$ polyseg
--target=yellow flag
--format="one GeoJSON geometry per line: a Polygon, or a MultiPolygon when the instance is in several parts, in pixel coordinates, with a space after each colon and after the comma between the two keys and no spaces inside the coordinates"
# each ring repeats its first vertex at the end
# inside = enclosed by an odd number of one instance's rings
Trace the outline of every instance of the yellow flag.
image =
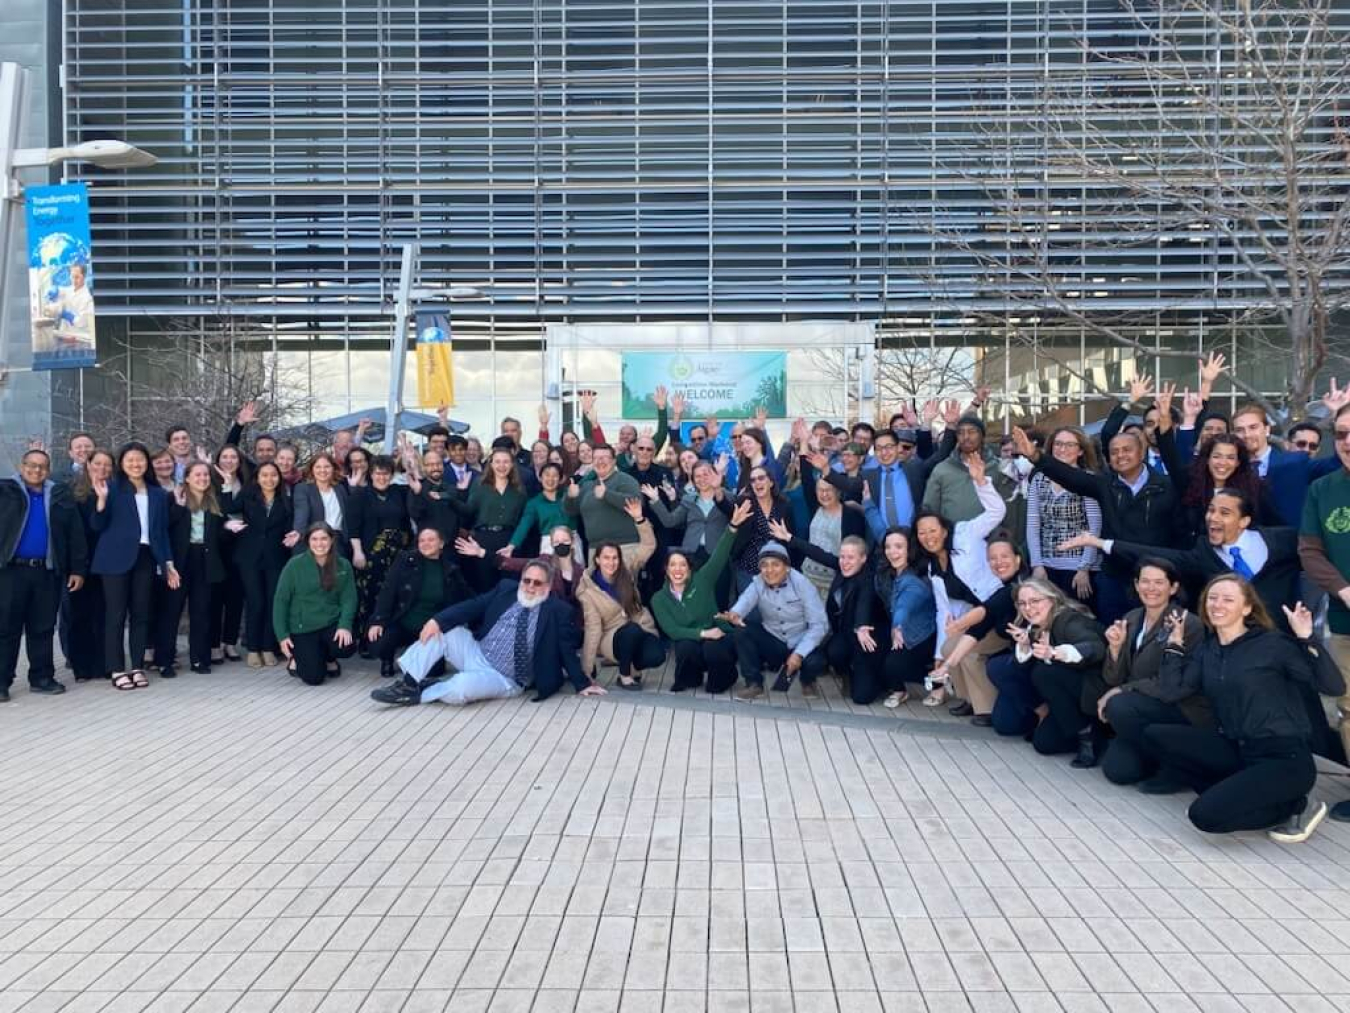
{"type": "Polygon", "coordinates": [[[416,315],[416,348],[419,407],[454,406],[454,396],[451,332],[447,314],[435,311],[419,311],[416,315]]]}

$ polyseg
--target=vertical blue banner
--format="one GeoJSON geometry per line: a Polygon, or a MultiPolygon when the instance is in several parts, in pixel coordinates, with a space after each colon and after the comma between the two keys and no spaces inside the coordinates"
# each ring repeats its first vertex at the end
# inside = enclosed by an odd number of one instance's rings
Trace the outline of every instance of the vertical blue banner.
{"type": "Polygon", "coordinates": [[[25,200],[28,243],[31,333],[34,370],[91,367],[97,363],[88,190],[84,183],[26,187],[25,200]]]}

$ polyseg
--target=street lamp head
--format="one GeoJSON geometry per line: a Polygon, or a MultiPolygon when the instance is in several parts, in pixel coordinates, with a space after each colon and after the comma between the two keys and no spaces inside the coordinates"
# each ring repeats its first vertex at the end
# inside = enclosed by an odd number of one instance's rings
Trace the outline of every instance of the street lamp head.
{"type": "Polygon", "coordinates": [[[121,140],[95,140],[76,145],[66,149],[60,149],[64,158],[91,162],[98,167],[110,169],[122,169],[148,167],[156,164],[159,159],[154,155],[121,140]]]}

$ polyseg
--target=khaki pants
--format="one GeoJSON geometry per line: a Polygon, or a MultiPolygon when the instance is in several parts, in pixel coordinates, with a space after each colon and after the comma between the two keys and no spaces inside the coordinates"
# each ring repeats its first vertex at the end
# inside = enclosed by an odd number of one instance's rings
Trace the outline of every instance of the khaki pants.
{"type": "MultiPolygon", "coordinates": [[[[987,715],[991,713],[999,693],[987,676],[985,666],[987,658],[1008,647],[1008,640],[998,633],[991,631],[956,665],[949,669],[952,687],[956,696],[969,702],[976,714],[987,715]]],[[[941,652],[944,658],[948,657],[962,638],[947,638],[941,652]]]]}
{"type": "MultiPolygon", "coordinates": [[[[1350,756],[1350,719],[1346,719],[1350,712],[1350,691],[1336,700],[1333,706],[1331,697],[1323,697],[1323,702],[1328,712],[1328,722],[1333,726],[1339,724],[1340,734],[1348,756],[1350,756]]],[[[1328,647],[1334,660],[1349,684],[1350,682],[1350,635],[1330,633],[1328,637],[1328,647]]]]}

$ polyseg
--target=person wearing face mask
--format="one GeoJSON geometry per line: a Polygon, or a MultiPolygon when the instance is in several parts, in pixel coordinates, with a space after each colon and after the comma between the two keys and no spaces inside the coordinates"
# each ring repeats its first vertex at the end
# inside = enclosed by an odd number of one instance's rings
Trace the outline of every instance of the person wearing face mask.
{"type": "Polygon", "coordinates": [[[455,705],[514,697],[533,687],[536,702],[549,698],[569,681],[581,696],[605,695],[606,690],[582,674],[578,653],[580,638],[571,608],[551,597],[552,563],[543,558],[530,561],[522,572],[520,581],[501,580],[491,591],[444,609],[424,625],[416,642],[397,659],[404,676],[370,693],[376,702],[404,706],[440,700],[455,705]],[[438,681],[434,674],[447,665],[457,674],[438,681]]]}
{"type": "Polygon", "coordinates": [[[381,587],[367,630],[367,637],[381,660],[381,675],[389,678],[398,674],[395,658],[401,649],[417,641],[427,621],[447,607],[469,599],[472,593],[453,554],[448,552],[440,533],[435,527],[426,527],[418,533],[415,548],[398,553],[381,587]]]}
{"type": "MultiPolygon", "coordinates": [[[[573,608],[578,623],[582,621],[581,609],[576,597],[576,592],[584,567],[580,558],[578,535],[566,524],[558,524],[547,533],[552,549],[552,581],[550,592],[553,597],[573,608]]],[[[507,556],[497,553],[494,564],[502,571],[519,575],[532,560],[524,557],[507,556]]],[[[486,557],[486,550],[471,537],[457,539],[454,546],[457,553],[462,556],[482,558],[486,557]]]]}
{"type": "MultiPolygon", "coordinates": [[[[1032,462],[1041,472],[1066,490],[1097,500],[1102,512],[1102,537],[1157,547],[1173,547],[1178,541],[1179,504],[1170,479],[1145,465],[1143,437],[1136,432],[1121,432],[1109,442],[1110,467],[1099,473],[1085,471],[1041,452],[1021,428],[1012,428],[1018,453],[1032,462]]],[[[1095,610],[1100,621],[1107,625],[1124,616],[1131,606],[1128,596],[1130,564],[1108,557],[1098,575],[1095,610]]]]}
{"type": "Polygon", "coordinates": [[[1346,692],[1344,679],[1325,647],[1313,638],[1313,616],[1299,603],[1284,612],[1292,637],[1278,631],[1249,583],[1232,573],[1214,578],[1201,593],[1201,616],[1208,633],[1197,649],[1186,649],[1184,622],[1172,621],[1159,679],[1159,699],[1176,702],[1202,691],[1212,705],[1216,721],[1211,729],[1178,724],[1152,724],[1143,733],[1143,747],[1159,765],[1160,776],[1193,789],[1199,794],[1188,810],[1189,821],[1200,831],[1215,834],[1264,829],[1276,843],[1299,843],[1309,838],[1328,811],[1325,803],[1309,797],[1318,777],[1311,742],[1315,728],[1305,703],[1309,691],[1338,697],[1346,692]]]}
{"type": "Polygon", "coordinates": [[[971,723],[980,727],[994,727],[1002,734],[1022,734],[1026,718],[1004,719],[1000,726],[999,710],[1007,711],[1010,704],[1025,714],[1035,708],[1035,698],[1028,705],[1016,700],[1007,701],[1000,709],[1002,692],[989,667],[990,659],[1007,651],[1011,645],[1006,636],[1007,626],[1016,619],[1015,593],[1017,584],[1023,575],[1023,560],[1011,536],[1004,532],[991,535],[986,548],[986,560],[990,571],[1002,585],[971,611],[969,620],[958,634],[948,642],[944,655],[932,673],[932,683],[941,683],[950,679],[956,696],[971,703],[972,710],[971,723]]]}
{"type": "MultiPolygon", "coordinates": [[[[1159,698],[1161,666],[1170,633],[1168,615],[1179,610],[1180,583],[1176,567],[1159,557],[1145,557],[1136,567],[1134,587],[1142,606],[1104,630],[1108,649],[1101,675],[1106,689],[1094,703],[1099,719],[1114,729],[1114,738],[1108,743],[1101,763],[1104,776],[1114,784],[1137,784],[1145,794],[1164,794],[1181,789],[1181,785],[1156,776],[1157,766],[1143,748],[1143,732],[1150,724],[1175,724],[1209,727],[1213,722],[1209,701],[1199,693],[1173,703],[1159,698]]],[[[1185,613],[1182,647],[1188,653],[1196,649],[1204,637],[1203,627],[1198,617],[1185,613]]]]}
{"type": "Polygon", "coordinates": [[[1055,584],[1032,577],[1018,584],[1015,598],[1020,618],[1006,628],[1018,663],[1030,666],[1030,679],[1047,706],[1047,714],[1034,731],[1032,742],[1037,752],[1048,756],[1077,750],[1072,765],[1077,768],[1095,767],[1101,734],[1095,722],[1096,714],[1085,714],[1082,704],[1084,681],[1097,673],[1106,656],[1106,644],[1100,627],[1079,605],[1070,602],[1055,584]]]}
{"type": "Polygon", "coordinates": [[[690,554],[681,549],[670,550],[666,563],[666,584],[653,595],[651,610],[662,633],[671,641],[676,662],[671,691],[678,692],[704,685],[708,694],[721,694],[734,685],[736,678],[736,655],[731,625],[715,619],[718,609],[716,589],[729,561],[738,525],[749,518],[750,504],[741,501],[718,538],[711,555],[695,571],[690,554]]]}

